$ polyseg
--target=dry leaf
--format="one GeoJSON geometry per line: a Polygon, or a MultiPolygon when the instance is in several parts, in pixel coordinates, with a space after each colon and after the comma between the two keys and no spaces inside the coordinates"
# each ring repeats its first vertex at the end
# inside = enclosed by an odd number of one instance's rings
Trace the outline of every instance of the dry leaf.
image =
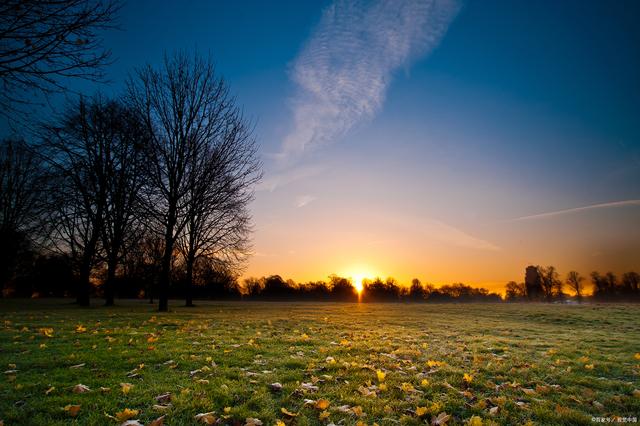
{"type": "Polygon", "coordinates": [[[67,405],[64,407],[64,411],[68,413],[71,417],[76,417],[78,414],[81,408],[81,406],[79,405],[67,405]]]}
{"type": "Polygon", "coordinates": [[[134,409],[125,408],[124,410],[115,414],[116,419],[120,422],[123,422],[132,418],[138,415],[139,411],[134,409]]]}
{"type": "Polygon", "coordinates": [[[446,412],[442,412],[436,416],[432,417],[431,424],[434,426],[439,426],[446,425],[446,424],[450,419],[450,415],[446,414],[446,412]]]}
{"type": "Polygon", "coordinates": [[[262,426],[262,421],[256,418],[252,418],[250,417],[245,419],[245,426],[262,426]]]}
{"type": "Polygon", "coordinates": [[[287,409],[283,407],[282,406],[280,411],[284,414],[291,417],[295,417],[298,416],[298,413],[294,413],[287,410],[287,409]]]}
{"type": "Polygon", "coordinates": [[[73,387],[73,392],[76,393],[84,393],[91,392],[91,389],[87,386],[82,384],[78,384],[73,387]]]}
{"type": "Polygon", "coordinates": [[[167,393],[161,394],[155,397],[155,399],[158,403],[163,404],[167,404],[165,403],[171,402],[172,398],[172,394],[168,392],[167,393]]]}
{"type": "Polygon", "coordinates": [[[164,424],[165,415],[162,416],[157,418],[150,423],[149,424],[148,426],[163,426],[164,424]]]}
{"type": "Polygon", "coordinates": [[[215,413],[213,412],[209,412],[205,413],[200,413],[195,416],[195,420],[198,422],[209,425],[214,424],[216,421],[215,413]]]}
{"type": "Polygon", "coordinates": [[[128,394],[134,386],[133,384],[127,383],[120,383],[121,389],[123,394],[128,394]]]}
{"type": "Polygon", "coordinates": [[[418,417],[419,417],[423,416],[429,412],[428,408],[423,406],[424,407],[420,407],[420,406],[416,408],[415,412],[418,417]]]}

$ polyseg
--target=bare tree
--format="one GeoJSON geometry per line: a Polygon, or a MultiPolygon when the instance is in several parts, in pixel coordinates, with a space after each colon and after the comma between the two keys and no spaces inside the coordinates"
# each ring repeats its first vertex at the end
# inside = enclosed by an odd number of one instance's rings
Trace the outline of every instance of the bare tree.
{"type": "Polygon", "coordinates": [[[562,281],[558,278],[558,274],[554,266],[549,266],[545,268],[538,266],[539,275],[543,293],[547,301],[552,301],[554,297],[558,296],[560,297],[563,295],[562,290],[562,281]]]}
{"type": "Polygon", "coordinates": [[[34,151],[24,140],[10,139],[0,141],[0,242],[0,294],[0,298],[5,284],[12,274],[20,253],[30,244],[30,240],[34,237],[33,232],[39,221],[40,214],[42,181],[43,177],[41,161],[34,151]]]}
{"type": "MultiPolygon", "coordinates": [[[[122,206],[114,207],[113,180],[118,178],[120,158],[130,152],[129,144],[131,135],[124,135],[129,129],[123,129],[122,109],[117,102],[104,100],[97,97],[88,102],[81,98],[77,104],[70,105],[56,123],[44,126],[43,135],[43,147],[51,174],[51,181],[55,183],[55,190],[50,191],[51,239],[54,248],[70,254],[77,266],[79,278],[77,301],[79,305],[88,305],[90,294],[90,276],[105,242],[110,245],[112,252],[118,254],[118,243],[112,238],[115,227],[116,215],[128,215],[117,211],[122,206]],[[106,219],[110,217],[110,230],[105,229],[106,219]]],[[[126,232],[126,224],[121,226],[126,232]]]]}
{"type": "Polygon", "coordinates": [[[220,78],[218,86],[219,90],[214,101],[219,105],[210,116],[207,125],[212,127],[207,137],[195,146],[188,165],[191,170],[185,215],[187,219],[184,233],[178,241],[180,249],[184,257],[186,272],[186,306],[192,306],[192,288],[194,281],[194,264],[201,257],[209,258],[222,266],[227,272],[238,273],[249,250],[250,216],[246,207],[252,198],[252,187],[261,177],[259,162],[256,155],[256,146],[250,130],[229,95],[224,83],[220,78]]]}
{"type": "Polygon", "coordinates": [[[242,249],[239,244],[244,238],[234,239],[234,235],[246,235],[248,217],[242,208],[250,198],[248,190],[258,166],[254,159],[255,149],[251,135],[228,93],[224,81],[216,76],[212,62],[182,53],[166,56],[161,71],[148,67],[138,71],[136,79],[130,81],[129,89],[131,102],[145,119],[150,133],[150,142],[147,149],[148,183],[145,193],[148,209],[158,232],[164,236],[164,251],[159,282],[159,311],[168,310],[168,292],[173,262],[183,231],[187,229],[192,238],[187,238],[188,256],[193,260],[202,253],[225,255],[242,249]]]}
{"type": "Polygon", "coordinates": [[[65,89],[65,78],[79,78],[97,81],[103,79],[101,68],[109,63],[110,51],[102,48],[100,34],[102,30],[113,27],[115,16],[119,8],[119,1],[111,0],[100,1],[86,0],[4,0],[0,6],[0,79],[2,86],[0,93],[0,112],[7,117],[24,113],[23,107],[31,103],[24,95],[28,92],[46,94],[65,89]]]}
{"type": "Polygon", "coordinates": [[[582,299],[584,287],[583,281],[584,283],[585,278],[576,271],[570,271],[567,275],[566,282],[567,286],[573,291],[575,292],[577,300],[581,301],[582,299]]]}
{"type": "Polygon", "coordinates": [[[113,138],[108,151],[105,155],[106,164],[105,168],[106,174],[107,196],[104,221],[102,228],[102,245],[107,268],[107,275],[104,284],[106,306],[114,305],[116,270],[123,259],[128,249],[137,243],[142,234],[143,226],[138,219],[140,215],[140,206],[138,194],[144,183],[142,171],[143,151],[148,141],[147,128],[135,113],[118,102],[111,102],[104,106],[110,112],[113,125],[113,138]]]}
{"type": "Polygon", "coordinates": [[[518,283],[514,281],[509,281],[505,286],[505,297],[507,301],[515,301],[524,299],[526,296],[526,288],[524,283],[518,283]]]}

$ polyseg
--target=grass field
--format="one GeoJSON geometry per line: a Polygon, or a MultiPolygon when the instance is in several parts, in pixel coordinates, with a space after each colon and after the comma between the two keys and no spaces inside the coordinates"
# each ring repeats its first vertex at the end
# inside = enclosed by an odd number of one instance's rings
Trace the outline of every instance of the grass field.
{"type": "Polygon", "coordinates": [[[253,425],[374,424],[592,424],[592,417],[640,417],[640,305],[553,306],[539,305],[458,305],[274,303],[202,303],[198,308],[183,308],[175,301],[172,313],[158,314],[145,302],[127,302],[117,307],[80,309],[64,301],[28,301],[0,300],[0,362],[6,370],[0,380],[0,419],[6,424],[120,424],[128,418],[147,424],[164,415],[165,425],[207,423],[253,425]]]}

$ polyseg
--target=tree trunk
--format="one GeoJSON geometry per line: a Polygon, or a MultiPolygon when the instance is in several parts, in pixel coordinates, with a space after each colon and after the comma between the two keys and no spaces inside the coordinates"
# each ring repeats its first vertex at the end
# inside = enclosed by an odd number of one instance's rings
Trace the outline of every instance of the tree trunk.
{"type": "Polygon", "coordinates": [[[115,272],[117,263],[117,259],[113,256],[109,256],[107,263],[107,277],[105,283],[105,306],[114,306],[115,290],[115,272]]]}
{"type": "Polygon", "coordinates": [[[91,257],[87,252],[83,257],[80,269],[79,279],[77,291],[77,297],[76,301],[79,306],[90,306],[90,279],[91,261],[91,257]]]}
{"type": "Polygon", "coordinates": [[[186,301],[185,305],[188,307],[193,307],[192,291],[193,281],[193,268],[195,260],[195,256],[190,252],[187,257],[186,266],[186,301]]]}

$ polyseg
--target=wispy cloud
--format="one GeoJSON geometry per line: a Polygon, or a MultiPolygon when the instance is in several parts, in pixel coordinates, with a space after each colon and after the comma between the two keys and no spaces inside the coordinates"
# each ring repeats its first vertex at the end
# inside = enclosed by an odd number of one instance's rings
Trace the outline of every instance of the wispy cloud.
{"type": "Polygon", "coordinates": [[[284,170],[286,171],[276,172],[269,174],[257,185],[256,190],[259,191],[273,191],[279,187],[294,182],[319,175],[327,170],[327,167],[319,165],[307,165],[284,170]]]}
{"type": "Polygon", "coordinates": [[[576,213],[599,209],[614,208],[632,206],[640,206],[640,200],[624,200],[613,202],[596,204],[580,207],[560,210],[532,215],[524,216],[512,219],[510,221],[523,221],[550,218],[563,215],[576,213]]]}
{"type": "Polygon", "coordinates": [[[303,207],[316,200],[316,197],[311,195],[301,195],[296,198],[295,204],[297,208],[299,208],[303,207]]]}
{"type": "Polygon", "coordinates": [[[415,59],[428,53],[438,45],[459,8],[457,0],[379,0],[371,2],[336,0],[323,14],[319,24],[294,62],[291,77],[299,87],[293,100],[293,128],[283,142],[279,158],[287,161],[298,156],[311,147],[332,142],[338,139],[354,126],[374,116],[381,108],[394,71],[409,64],[415,59]]]}

